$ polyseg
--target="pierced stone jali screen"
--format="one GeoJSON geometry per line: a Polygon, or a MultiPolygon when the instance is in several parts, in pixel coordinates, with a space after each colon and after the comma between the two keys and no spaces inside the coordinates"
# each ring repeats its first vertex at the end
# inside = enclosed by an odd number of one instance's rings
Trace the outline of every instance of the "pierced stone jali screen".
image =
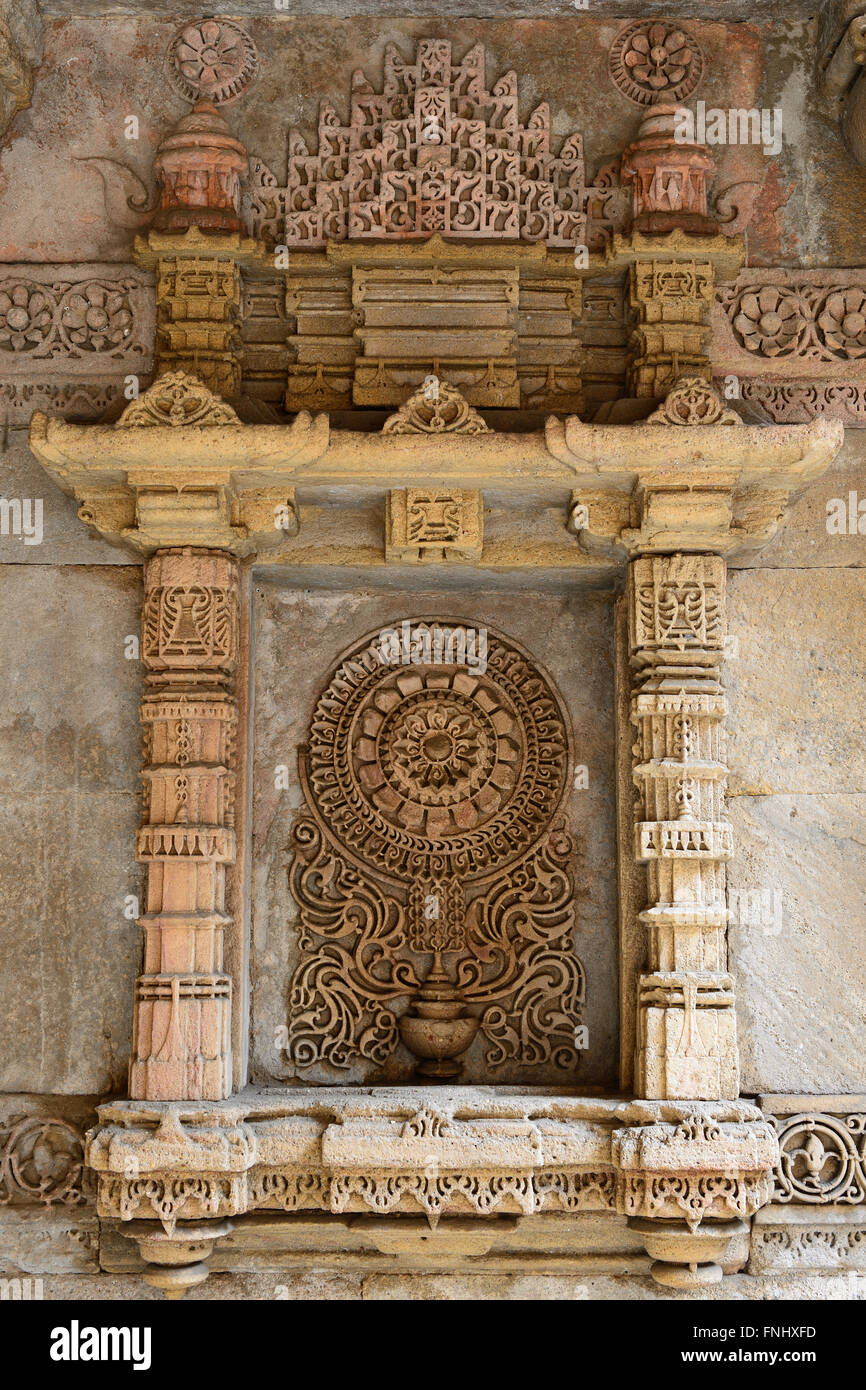
{"type": "Polygon", "coordinates": [[[541,666],[524,640],[541,629],[522,595],[485,595],[480,614],[477,600],[359,595],[303,594],[262,584],[257,595],[255,872],[253,961],[254,1073],[262,1082],[287,1079],[315,1084],[381,1083],[436,1078],[503,1084],[604,1084],[614,1077],[616,1021],[609,601],[599,594],[580,600],[532,596],[543,612],[546,662],[541,666]],[[313,669],[298,659],[298,644],[318,654],[313,669]]]}

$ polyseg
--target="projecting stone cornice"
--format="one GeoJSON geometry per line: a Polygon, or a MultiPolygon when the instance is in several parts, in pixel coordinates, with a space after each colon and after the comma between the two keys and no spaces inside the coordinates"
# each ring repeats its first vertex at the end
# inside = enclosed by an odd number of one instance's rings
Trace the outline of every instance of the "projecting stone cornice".
{"type": "Polygon", "coordinates": [[[147,553],[164,546],[189,544],[223,549],[240,556],[280,553],[297,529],[296,485],[330,489],[336,506],[342,490],[453,486],[510,495],[516,505],[564,505],[571,495],[569,525],[586,551],[616,559],[628,554],[679,549],[729,554],[757,546],[774,534],[792,495],[823,472],[842,444],[843,426],[820,418],[802,426],[746,427],[704,381],[681,381],[649,420],[627,425],[585,424],[575,417],[549,418],[545,430],[521,434],[451,428],[415,433],[330,430],[328,418],[300,413],[290,425],[241,424],[229,406],[193,379],[178,373],[162,377],[111,426],[81,426],[34,414],[30,435],[31,449],[56,483],[80,502],[80,517],[109,539],[147,553]]]}

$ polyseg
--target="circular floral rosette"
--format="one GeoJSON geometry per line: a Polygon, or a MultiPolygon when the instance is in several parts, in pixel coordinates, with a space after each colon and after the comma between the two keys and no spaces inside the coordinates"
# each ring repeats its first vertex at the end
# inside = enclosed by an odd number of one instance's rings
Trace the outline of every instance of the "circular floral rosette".
{"type": "Polygon", "coordinates": [[[258,54],[251,38],[241,26],[231,20],[212,18],[186,25],[178,32],[169,47],[167,55],[167,67],[172,84],[183,98],[192,103],[202,100],[224,105],[236,100],[255,77],[258,67],[258,54]]]}
{"type": "Polygon", "coordinates": [[[7,280],[0,282],[0,350],[14,353],[35,351],[45,346],[52,337],[56,304],[47,288],[33,282],[7,280]]]}
{"type": "Polygon", "coordinates": [[[790,355],[797,351],[808,328],[810,315],[798,295],[784,287],[766,285],[758,290],[751,290],[742,295],[732,320],[732,326],[742,346],[751,352],[764,356],[773,357],[790,355]]]}
{"type": "Polygon", "coordinates": [[[3,1185],[11,1192],[31,1201],[37,1200],[47,1205],[81,1203],[84,1199],[83,1187],[84,1156],[81,1136],[72,1126],[61,1120],[33,1118],[23,1120],[14,1125],[7,1137],[3,1157],[3,1185]]]}
{"type": "Polygon", "coordinates": [[[837,290],[828,295],[817,317],[817,325],[822,343],[832,354],[850,358],[858,358],[866,354],[866,294],[861,288],[851,287],[837,290]]]}
{"type": "Polygon", "coordinates": [[[695,39],[681,27],[655,21],[640,21],[627,26],[617,35],[610,53],[610,74],[617,88],[635,104],[646,106],[662,102],[676,102],[687,98],[696,88],[703,72],[703,55],[695,39]]]}
{"type": "Polygon", "coordinates": [[[379,635],[364,640],[345,655],[316,708],[304,771],[310,803],[333,839],[357,862],[372,866],[396,881],[449,874],[479,881],[525,854],[546,832],[567,787],[570,750],[567,720],[554,685],[514,642],[487,631],[487,670],[436,659],[435,631],[458,632],[461,625],[425,619],[411,624],[414,639],[429,630],[432,660],[393,665],[383,663],[379,635]]]}
{"type": "Polygon", "coordinates": [[[67,292],[60,306],[59,325],[62,339],[72,351],[110,353],[123,349],[133,330],[133,314],[127,294],[114,285],[93,281],[76,286],[67,292]]]}

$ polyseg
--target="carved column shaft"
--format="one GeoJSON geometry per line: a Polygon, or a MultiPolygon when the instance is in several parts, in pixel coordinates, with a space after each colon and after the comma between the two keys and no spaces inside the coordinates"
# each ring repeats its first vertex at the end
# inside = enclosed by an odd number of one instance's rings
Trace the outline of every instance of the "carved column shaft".
{"type": "Polygon", "coordinates": [[[232,679],[237,661],[238,579],[236,560],[222,552],[187,548],[160,550],[146,563],[142,639],[146,689],[141,706],[145,746],[143,825],[138,835],[137,860],[147,865],[146,909],[140,921],[145,936],[143,973],[137,981],[130,1093],[132,1098],[169,1100],[221,1099],[231,1094],[231,978],[223,972],[223,935],[230,920],[225,913],[225,869],[235,860],[233,752],[237,718],[232,679]]]}
{"type": "Polygon", "coordinates": [[[732,980],[727,972],[725,866],[732,853],[731,828],[725,813],[725,696],[719,679],[725,628],[725,561],[716,555],[654,555],[633,560],[629,576],[629,642],[633,679],[631,720],[636,729],[633,774],[637,791],[635,856],[648,866],[648,908],[640,915],[648,930],[647,968],[639,981],[635,1093],[646,1098],[734,1098],[740,1093],[732,980]]]}

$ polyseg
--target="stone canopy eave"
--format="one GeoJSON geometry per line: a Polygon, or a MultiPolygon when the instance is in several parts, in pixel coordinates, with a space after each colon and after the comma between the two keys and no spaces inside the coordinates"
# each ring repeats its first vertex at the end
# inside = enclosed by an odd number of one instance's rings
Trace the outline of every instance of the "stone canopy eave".
{"type": "Polygon", "coordinates": [[[842,445],[843,425],[820,418],[803,425],[765,427],[736,424],[670,424],[654,420],[628,424],[587,424],[574,417],[550,417],[543,431],[507,434],[480,425],[476,432],[409,433],[332,430],[327,416],[301,413],[289,425],[218,423],[124,425],[76,425],[35,413],[30,430],[30,448],[55,483],[80,502],[82,519],[108,538],[146,554],[163,544],[215,545],[239,555],[271,554],[289,542],[285,531],[274,533],[273,508],[289,502],[297,519],[296,487],[332,490],[334,506],[359,487],[384,493],[400,487],[457,485],[543,506],[563,505],[571,494],[571,528],[589,552],[619,554],[658,549],[717,549],[731,556],[769,539],[794,494],[822,473],[842,445]],[[173,515],[163,533],[152,504],[158,497],[160,516],[173,515]],[[583,502],[590,515],[575,525],[573,510],[583,502]],[[207,493],[214,501],[209,511],[198,504],[207,493]]]}

